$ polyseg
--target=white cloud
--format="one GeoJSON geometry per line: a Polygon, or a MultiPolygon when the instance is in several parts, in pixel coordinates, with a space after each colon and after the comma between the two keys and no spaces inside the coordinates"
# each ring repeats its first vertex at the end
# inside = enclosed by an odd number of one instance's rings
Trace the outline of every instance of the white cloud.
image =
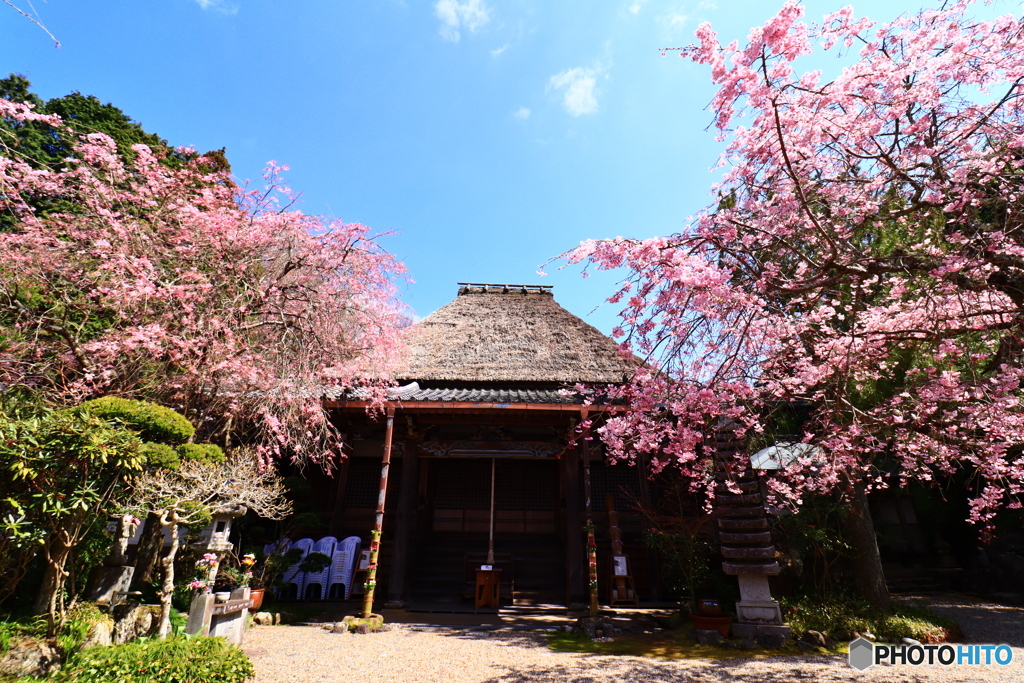
{"type": "Polygon", "coordinates": [[[630,5],[628,9],[631,13],[635,15],[639,13],[643,6],[649,0],[634,0],[630,5]]]}
{"type": "Polygon", "coordinates": [[[196,1],[202,9],[216,11],[225,14],[233,15],[238,13],[239,9],[238,5],[232,3],[227,0],[196,0],[196,1]]]}
{"type": "Polygon", "coordinates": [[[598,109],[598,104],[596,96],[596,83],[599,70],[591,68],[578,67],[561,72],[551,77],[548,84],[548,90],[564,90],[563,106],[569,114],[575,117],[586,114],[594,114],[598,109]]]}
{"type": "Polygon", "coordinates": [[[502,47],[494,49],[490,51],[491,56],[495,58],[499,56],[508,49],[510,45],[509,43],[505,43],[502,47]]]}
{"type": "Polygon", "coordinates": [[[529,108],[525,107],[521,107],[513,113],[513,116],[518,119],[523,120],[527,119],[531,116],[532,112],[529,108]]]}
{"type": "Polygon", "coordinates": [[[466,0],[460,4],[459,0],[439,0],[435,5],[435,14],[442,22],[439,32],[444,39],[454,42],[459,42],[461,36],[460,29],[465,29],[472,33],[489,22],[491,9],[484,4],[483,0],[466,0]]]}

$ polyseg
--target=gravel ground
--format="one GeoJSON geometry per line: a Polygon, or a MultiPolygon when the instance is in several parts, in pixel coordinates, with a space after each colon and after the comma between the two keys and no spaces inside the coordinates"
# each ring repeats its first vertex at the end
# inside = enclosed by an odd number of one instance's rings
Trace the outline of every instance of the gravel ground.
{"type": "Polygon", "coordinates": [[[257,670],[256,683],[386,682],[391,683],[513,683],[557,681],[576,683],[690,681],[712,682],[813,681],[817,683],[840,681],[920,681],[1021,683],[1024,679],[1024,609],[958,599],[929,598],[927,602],[962,623],[968,640],[979,643],[1005,643],[1014,646],[1013,662],[1008,666],[875,666],[862,673],[849,667],[845,656],[805,655],[712,660],[659,660],[649,658],[551,652],[543,632],[502,629],[489,631],[445,628],[421,629],[401,625],[389,632],[367,635],[332,634],[316,626],[257,627],[248,633],[245,648],[257,670]]]}

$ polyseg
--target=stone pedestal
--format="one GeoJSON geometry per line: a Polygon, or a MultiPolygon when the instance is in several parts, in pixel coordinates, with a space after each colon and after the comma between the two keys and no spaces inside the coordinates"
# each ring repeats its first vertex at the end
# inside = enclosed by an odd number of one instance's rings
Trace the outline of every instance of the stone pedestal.
{"type": "Polygon", "coordinates": [[[90,601],[106,605],[116,605],[129,590],[134,573],[135,568],[131,566],[103,566],[97,568],[92,575],[86,597],[90,601]]]}
{"type": "Polygon", "coordinates": [[[241,646],[244,639],[244,633],[250,599],[250,588],[245,587],[234,589],[227,602],[217,603],[213,594],[199,594],[193,600],[190,608],[186,633],[190,635],[203,635],[224,637],[230,643],[241,646]]]}
{"type": "Polygon", "coordinates": [[[780,635],[784,640],[790,633],[789,625],[783,624],[780,606],[776,601],[772,600],[767,576],[762,574],[741,574],[737,576],[739,584],[741,599],[736,605],[737,622],[732,626],[732,634],[736,637],[757,639],[761,636],[769,636],[776,640],[780,635]]]}

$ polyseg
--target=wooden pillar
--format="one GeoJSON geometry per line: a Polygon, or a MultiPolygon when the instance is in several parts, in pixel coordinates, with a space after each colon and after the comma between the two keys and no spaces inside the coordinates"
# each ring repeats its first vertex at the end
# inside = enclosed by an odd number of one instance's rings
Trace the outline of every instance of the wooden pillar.
{"type": "MultiPolygon", "coordinates": [[[[641,504],[645,511],[653,511],[653,500],[650,495],[649,468],[649,456],[645,454],[639,454],[636,467],[638,471],[641,504]]],[[[645,543],[647,549],[649,586],[651,599],[656,601],[660,599],[659,594],[660,573],[657,555],[653,548],[645,543]]],[[[641,514],[641,531],[646,533],[648,526],[646,515],[641,514]]]]}
{"type": "MultiPolygon", "coordinates": [[[[591,483],[591,468],[589,442],[590,430],[586,426],[580,438],[581,449],[583,460],[585,507],[587,539],[587,549],[589,572],[589,611],[591,617],[596,617],[599,611],[598,604],[597,565],[595,528],[593,520],[591,483]]],[[[584,407],[581,411],[582,422],[587,420],[587,411],[584,407]]]]}
{"type": "Polygon", "coordinates": [[[418,490],[419,486],[419,450],[415,443],[407,442],[404,450],[399,505],[397,513],[394,554],[388,593],[388,607],[403,607],[406,593],[407,569],[411,559],[410,540],[414,534],[413,526],[415,522],[418,490]]]}
{"type": "Polygon", "coordinates": [[[584,566],[583,561],[585,550],[583,542],[583,525],[581,517],[581,502],[579,494],[580,480],[579,453],[577,448],[567,449],[561,459],[561,464],[565,506],[564,514],[567,585],[568,600],[570,604],[583,601],[586,594],[584,566]]]}
{"type": "Polygon", "coordinates": [[[364,602],[361,616],[368,619],[371,615],[376,585],[376,576],[385,507],[394,423],[395,406],[388,406],[387,412],[379,493],[374,526],[371,531],[370,558],[366,578],[364,602]]]}

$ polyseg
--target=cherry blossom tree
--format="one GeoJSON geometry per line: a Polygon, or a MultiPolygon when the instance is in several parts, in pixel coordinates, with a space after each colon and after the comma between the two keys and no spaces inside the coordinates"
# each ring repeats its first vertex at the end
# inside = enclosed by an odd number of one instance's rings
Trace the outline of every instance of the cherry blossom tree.
{"type": "Polygon", "coordinates": [[[807,26],[799,3],[788,1],[774,18],[750,32],[746,45],[722,45],[708,23],[697,28],[698,41],[681,54],[708,67],[719,89],[712,102],[714,124],[727,145],[721,158],[722,180],[713,189],[719,199],[678,234],[646,240],[622,239],[586,242],[565,257],[595,268],[626,270],[622,286],[609,301],[625,303],[616,337],[651,364],[617,392],[632,408],[603,427],[602,438],[617,458],[649,453],[656,468],[674,465],[713,495],[710,475],[716,430],[728,425],[755,442],[771,430],[773,410],[797,402],[813,408],[801,435],[807,444],[772,483],[778,498],[797,504],[809,493],[840,490],[850,496],[864,543],[875,549],[861,587],[876,604],[888,604],[863,494],[892,485],[934,481],[956,471],[973,474],[969,520],[987,529],[1000,507],[1020,508],[1024,484],[1024,411],[1021,404],[1024,351],[1024,109],[1024,24],[1011,14],[987,21],[971,19],[972,0],[962,0],[879,25],[845,8],[807,26]],[[799,72],[795,62],[817,50],[841,53],[845,67],[831,80],[818,71],[799,72]]]}
{"type": "Polygon", "coordinates": [[[59,137],[78,141],[62,169],[39,169],[18,156],[13,136],[0,131],[0,212],[15,217],[14,228],[0,233],[0,383],[27,387],[67,406],[98,395],[146,398],[177,409],[196,425],[202,438],[257,443],[263,461],[285,453],[298,462],[328,462],[340,450],[340,437],[323,414],[321,398],[353,389],[382,400],[392,367],[403,351],[397,333],[407,320],[395,298],[395,280],[405,269],[378,245],[366,226],[306,215],[294,208],[295,197],[281,181],[282,168],[271,163],[263,189],[240,188],[211,161],[182,152],[183,164],[160,164],[160,152],[135,144],[131,160],[118,155],[113,141],[103,134],[74,135],[57,116],[36,114],[30,105],[0,100],[0,117],[50,126],[59,137]],[[49,206],[69,207],[63,211],[34,212],[41,199],[49,206]]]}

